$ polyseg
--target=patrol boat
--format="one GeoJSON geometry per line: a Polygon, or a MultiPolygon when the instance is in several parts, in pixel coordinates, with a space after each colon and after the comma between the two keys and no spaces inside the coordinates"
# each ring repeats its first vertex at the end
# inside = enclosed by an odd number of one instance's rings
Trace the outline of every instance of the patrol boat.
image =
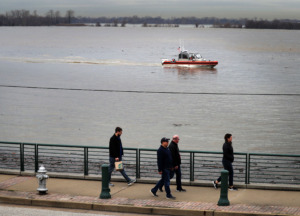
{"type": "Polygon", "coordinates": [[[176,66],[195,67],[202,67],[211,68],[215,67],[218,63],[218,61],[213,61],[204,59],[199,53],[191,53],[187,51],[180,51],[179,55],[177,60],[173,59],[172,60],[166,59],[162,59],[162,61],[161,62],[163,66],[176,66]]]}

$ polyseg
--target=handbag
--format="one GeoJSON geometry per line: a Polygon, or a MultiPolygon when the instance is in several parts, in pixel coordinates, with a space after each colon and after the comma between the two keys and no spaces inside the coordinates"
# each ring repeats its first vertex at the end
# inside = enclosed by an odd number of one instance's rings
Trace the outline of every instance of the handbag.
{"type": "Polygon", "coordinates": [[[115,167],[116,171],[122,171],[123,169],[123,162],[122,161],[119,161],[115,162],[115,167]]]}

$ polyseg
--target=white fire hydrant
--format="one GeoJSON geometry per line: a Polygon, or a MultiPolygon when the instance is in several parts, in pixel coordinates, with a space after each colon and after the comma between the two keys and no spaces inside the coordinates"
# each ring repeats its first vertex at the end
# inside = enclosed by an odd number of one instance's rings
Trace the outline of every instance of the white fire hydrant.
{"type": "Polygon", "coordinates": [[[41,166],[37,172],[38,174],[36,176],[38,180],[39,186],[37,189],[38,192],[39,190],[39,194],[46,194],[48,190],[46,187],[46,180],[50,177],[45,173],[47,172],[44,166],[42,164],[41,166]]]}

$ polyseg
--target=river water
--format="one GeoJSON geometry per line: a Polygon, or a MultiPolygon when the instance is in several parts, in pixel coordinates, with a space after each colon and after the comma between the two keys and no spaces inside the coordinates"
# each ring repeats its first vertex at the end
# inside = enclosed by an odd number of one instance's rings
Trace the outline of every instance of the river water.
{"type": "Polygon", "coordinates": [[[196,28],[191,27],[169,28],[145,28],[137,26],[122,27],[0,27],[0,140],[43,143],[85,145],[92,146],[107,146],[116,126],[121,126],[123,130],[122,140],[125,147],[158,148],[161,138],[180,134],[180,150],[221,151],[224,133],[233,133],[233,144],[236,152],[252,152],[300,154],[300,42],[300,31],[196,28]],[[162,58],[176,58],[180,41],[187,50],[199,52],[207,59],[220,61],[218,65],[213,69],[171,68],[162,67],[160,63],[162,58]]]}

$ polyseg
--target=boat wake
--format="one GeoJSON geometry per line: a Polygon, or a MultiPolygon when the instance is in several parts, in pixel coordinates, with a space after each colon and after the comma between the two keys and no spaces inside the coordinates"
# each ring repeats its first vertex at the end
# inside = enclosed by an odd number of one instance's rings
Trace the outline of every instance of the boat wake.
{"type": "Polygon", "coordinates": [[[16,57],[0,57],[1,60],[17,62],[34,63],[56,63],[77,64],[84,64],[105,65],[110,65],[131,66],[161,66],[161,64],[159,63],[145,62],[135,62],[126,60],[118,59],[87,59],[80,57],[75,57],[55,58],[36,58],[16,57]]]}

